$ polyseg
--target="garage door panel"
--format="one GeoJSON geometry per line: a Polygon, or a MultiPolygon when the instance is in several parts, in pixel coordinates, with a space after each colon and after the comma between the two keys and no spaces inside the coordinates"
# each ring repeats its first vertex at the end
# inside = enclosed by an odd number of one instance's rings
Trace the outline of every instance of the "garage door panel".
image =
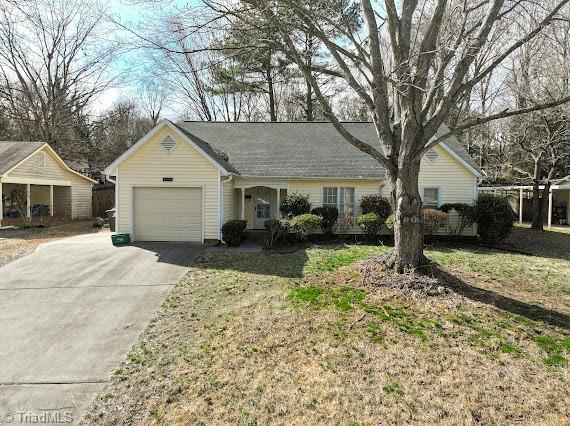
{"type": "Polygon", "coordinates": [[[202,195],[201,188],[150,188],[140,187],[134,189],[134,238],[138,241],[202,241],[202,195]]]}

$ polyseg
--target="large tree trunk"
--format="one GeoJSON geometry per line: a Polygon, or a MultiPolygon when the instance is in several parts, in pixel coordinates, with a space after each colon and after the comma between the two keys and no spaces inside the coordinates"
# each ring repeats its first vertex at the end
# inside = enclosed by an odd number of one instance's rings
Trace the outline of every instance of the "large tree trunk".
{"type": "Polygon", "coordinates": [[[533,189],[532,218],[532,222],[531,229],[539,230],[543,231],[543,219],[544,197],[548,192],[545,187],[545,190],[541,198],[540,193],[540,178],[541,172],[540,163],[539,159],[535,159],[533,179],[533,189]]]}
{"type": "Polygon", "coordinates": [[[426,265],[427,261],[423,253],[423,231],[422,204],[418,186],[418,182],[420,165],[419,161],[407,163],[400,169],[397,176],[389,176],[391,181],[391,194],[394,213],[394,252],[392,260],[394,269],[400,273],[416,269],[426,265]]]}
{"type": "Polygon", "coordinates": [[[533,208],[532,217],[532,223],[531,228],[537,230],[543,230],[543,204],[544,196],[540,197],[539,181],[535,180],[533,187],[533,193],[532,210],[533,208]]]}

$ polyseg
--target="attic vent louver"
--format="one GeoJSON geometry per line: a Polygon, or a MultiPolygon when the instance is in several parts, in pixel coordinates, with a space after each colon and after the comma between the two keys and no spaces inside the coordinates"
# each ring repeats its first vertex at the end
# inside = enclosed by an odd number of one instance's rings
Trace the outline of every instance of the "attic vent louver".
{"type": "Polygon", "coordinates": [[[175,146],[176,148],[177,142],[170,136],[166,136],[160,143],[161,147],[167,152],[169,153],[174,150],[175,146]]]}
{"type": "Polygon", "coordinates": [[[431,149],[425,155],[427,159],[431,162],[434,162],[439,156],[437,152],[435,150],[431,149]]]}

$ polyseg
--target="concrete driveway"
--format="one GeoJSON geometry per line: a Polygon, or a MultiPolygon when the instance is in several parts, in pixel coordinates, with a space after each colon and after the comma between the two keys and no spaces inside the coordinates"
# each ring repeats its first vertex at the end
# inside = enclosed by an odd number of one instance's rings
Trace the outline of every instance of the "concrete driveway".
{"type": "Polygon", "coordinates": [[[79,421],[86,407],[101,390],[160,304],[202,248],[199,244],[149,243],[120,247],[112,247],[109,232],[74,237],[42,245],[33,253],[0,268],[0,423],[13,419],[13,424],[34,422],[35,417],[53,422],[79,421]]]}

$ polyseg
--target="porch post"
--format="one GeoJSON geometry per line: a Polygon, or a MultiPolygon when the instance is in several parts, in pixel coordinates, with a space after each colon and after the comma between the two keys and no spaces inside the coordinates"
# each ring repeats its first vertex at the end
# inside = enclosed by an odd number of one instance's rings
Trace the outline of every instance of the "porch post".
{"type": "MultiPolygon", "coordinates": [[[[567,212],[567,220],[566,225],[570,225],[570,190],[568,194],[567,212]]],[[[1,182],[0,184],[0,189],[1,187],[1,182]]],[[[0,217],[1,219],[1,214],[0,217]]]]}
{"type": "Polygon", "coordinates": [[[548,200],[548,227],[550,228],[552,225],[552,219],[553,199],[553,193],[552,189],[549,189],[548,200]]]}
{"type": "Polygon", "coordinates": [[[2,223],[4,208],[3,201],[2,182],[0,178],[0,228],[1,226],[1,221],[2,223]]]}
{"type": "Polygon", "coordinates": [[[53,185],[50,185],[49,205],[50,216],[54,217],[54,190],[53,185]]]}
{"type": "Polygon", "coordinates": [[[519,224],[522,224],[523,220],[523,188],[520,188],[519,193],[519,224]]]}
{"type": "Polygon", "coordinates": [[[279,188],[277,188],[276,207],[276,218],[278,221],[281,217],[280,210],[280,193],[281,189],[279,188]]]}
{"type": "Polygon", "coordinates": [[[245,190],[242,186],[242,188],[240,188],[241,192],[241,207],[240,218],[241,220],[245,220],[245,190]]]}
{"type": "Polygon", "coordinates": [[[27,206],[26,209],[27,219],[31,218],[31,186],[30,184],[26,184],[27,206]]]}

